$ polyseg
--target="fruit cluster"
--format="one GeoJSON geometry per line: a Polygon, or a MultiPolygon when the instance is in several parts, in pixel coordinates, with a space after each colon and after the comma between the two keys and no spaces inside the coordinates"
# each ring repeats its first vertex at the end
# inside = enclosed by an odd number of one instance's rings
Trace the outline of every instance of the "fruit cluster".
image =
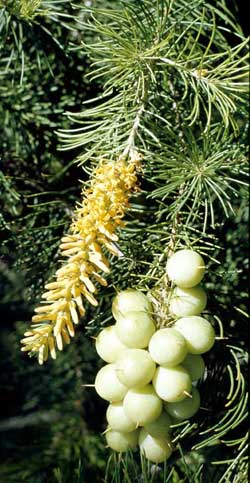
{"type": "Polygon", "coordinates": [[[204,361],[200,354],[207,352],[214,344],[214,330],[208,321],[198,315],[206,306],[206,296],[204,291],[197,285],[203,277],[205,269],[204,262],[198,253],[190,250],[180,250],[169,259],[167,266],[168,277],[176,286],[171,293],[170,310],[174,316],[180,317],[171,326],[157,330],[152,316],[153,310],[150,300],[145,294],[133,289],[127,289],[117,294],[112,305],[112,312],[117,323],[102,330],[96,340],[96,349],[99,355],[107,364],[99,370],[95,380],[95,389],[99,395],[110,403],[106,414],[108,425],[105,433],[108,446],[119,453],[134,448],[139,444],[140,450],[150,462],[159,463],[165,461],[171,455],[173,447],[171,442],[170,429],[171,424],[190,418],[197,412],[200,406],[199,392],[193,383],[203,375],[205,368],[204,361]]]}

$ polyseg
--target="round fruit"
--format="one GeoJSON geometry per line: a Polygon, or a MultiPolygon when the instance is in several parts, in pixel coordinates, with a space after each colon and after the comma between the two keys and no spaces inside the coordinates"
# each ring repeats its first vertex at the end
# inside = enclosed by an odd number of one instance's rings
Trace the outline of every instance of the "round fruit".
{"type": "Polygon", "coordinates": [[[142,349],[148,346],[149,341],[151,337],[155,331],[155,326],[153,321],[150,315],[145,312],[129,312],[123,317],[119,317],[116,324],[116,328],[118,336],[122,342],[122,343],[131,348],[140,348],[142,349]]]}
{"type": "Polygon", "coordinates": [[[127,387],[122,384],[119,380],[116,374],[115,365],[113,364],[108,364],[100,369],[96,376],[95,383],[95,387],[96,391],[99,395],[99,396],[108,401],[113,402],[121,401],[124,397],[127,392],[127,387]]]}
{"type": "Polygon", "coordinates": [[[157,395],[152,385],[148,385],[142,388],[138,388],[130,389],[127,393],[124,399],[124,411],[128,418],[135,422],[137,426],[142,426],[153,421],[158,418],[161,413],[162,409],[162,401],[157,395]]]}
{"type": "Polygon", "coordinates": [[[98,355],[106,362],[110,363],[114,363],[123,350],[127,348],[120,340],[117,334],[116,330],[115,325],[104,328],[101,332],[100,332],[95,342],[98,355]]]}
{"type": "Polygon", "coordinates": [[[137,349],[128,349],[123,351],[116,363],[116,373],[118,378],[123,384],[129,388],[145,386],[147,384],[152,380],[154,373],[156,369],[156,366],[150,355],[147,350],[137,349]]]}
{"type": "Polygon", "coordinates": [[[191,391],[192,384],[191,383],[191,378],[188,372],[181,366],[169,367],[165,367],[159,366],[156,370],[153,380],[153,385],[158,396],[165,401],[170,402],[177,402],[182,400],[187,397],[187,393],[191,391]]]}
{"type": "Polygon", "coordinates": [[[181,362],[185,357],[187,353],[187,347],[185,339],[178,331],[172,328],[165,328],[159,330],[155,332],[150,340],[149,345],[149,351],[153,360],[161,365],[175,366],[181,362]]]}
{"type": "Polygon", "coordinates": [[[158,438],[152,437],[144,428],[140,430],[139,439],[139,445],[141,453],[150,461],[156,463],[160,463],[166,461],[170,456],[172,452],[172,447],[170,437],[158,438]]]}
{"type": "Polygon", "coordinates": [[[121,316],[125,316],[129,312],[139,311],[140,312],[147,312],[152,313],[152,306],[150,300],[141,292],[137,290],[133,289],[127,289],[118,293],[113,300],[112,307],[112,312],[115,319],[119,318],[121,316]]]}
{"type": "Polygon", "coordinates": [[[126,415],[124,411],[123,404],[122,402],[117,402],[109,405],[107,409],[106,415],[108,423],[112,430],[123,432],[130,432],[135,430],[136,428],[136,423],[132,422],[126,415]]]}
{"type": "Polygon", "coordinates": [[[192,250],[185,249],[176,252],[168,260],[166,269],[169,279],[175,283],[178,286],[182,288],[188,288],[193,287],[200,283],[204,275],[205,269],[205,264],[203,258],[196,252],[192,250]]]}
{"type": "Polygon", "coordinates": [[[145,425],[145,429],[147,433],[156,438],[165,438],[167,437],[170,430],[170,427],[172,423],[170,418],[168,414],[164,411],[162,411],[162,412],[158,418],[154,421],[145,425]]]}
{"type": "Polygon", "coordinates": [[[115,451],[120,452],[124,452],[130,450],[128,449],[133,449],[137,446],[138,442],[139,431],[138,430],[127,433],[120,432],[112,430],[111,428],[107,428],[106,437],[106,439],[108,447],[109,447],[115,451]]]}
{"type": "Polygon", "coordinates": [[[201,354],[206,352],[210,350],[214,343],[215,339],[215,335],[214,330],[211,324],[205,319],[201,317],[197,316],[190,316],[179,319],[174,325],[174,328],[180,332],[185,338],[187,343],[188,352],[192,354],[201,354]]]}
{"type": "Polygon", "coordinates": [[[188,354],[182,363],[182,365],[189,373],[191,377],[192,381],[196,381],[202,377],[204,373],[205,369],[205,364],[203,359],[202,356],[198,355],[188,354]]]}
{"type": "Polygon", "coordinates": [[[169,403],[165,403],[164,407],[167,412],[173,417],[180,421],[186,419],[190,418],[199,410],[200,404],[200,397],[199,393],[197,389],[193,387],[192,393],[191,396],[193,397],[188,397],[182,401],[181,402],[169,403]]]}
{"type": "Polygon", "coordinates": [[[179,317],[190,316],[199,314],[203,311],[206,306],[207,301],[207,297],[206,292],[199,286],[191,288],[185,288],[176,287],[173,292],[170,303],[170,311],[175,315],[179,317]]]}

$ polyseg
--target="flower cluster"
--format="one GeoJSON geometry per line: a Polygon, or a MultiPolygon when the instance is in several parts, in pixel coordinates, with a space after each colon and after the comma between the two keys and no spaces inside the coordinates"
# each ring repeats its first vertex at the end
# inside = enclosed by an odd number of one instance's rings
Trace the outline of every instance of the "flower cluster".
{"type": "Polygon", "coordinates": [[[68,259],[56,273],[54,281],[45,285],[46,292],[42,296],[43,302],[35,309],[36,315],[32,317],[33,326],[24,334],[25,338],[21,341],[24,345],[21,350],[31,353],[38,353],[39,364],[43,364],[50,354],[52,358],[56,359],[56,348],[62,351],[64,343],[68,344],[75,333],[74,325],[79,323],[79,318],[85,314],[83,299],[95,306],[99,304],[95,296],[96,290],[96,282],[107,287],[107,282],[103,275],[110,272],[109,263],[103,252],[106,251],[119,256],[120,252],[117,246],[118,236],[116,232],[118,227],[122,226],[122,220],[128,207],[131,194],[138,189],[137,172],[140,165],[140,155],[136,155],[130,162],[120,159],[115,162],[103,160],[95,170],[89,188],[83,191],[83,199],[75,211],[69,234],[62,237],[60,246],[62,255],[68,259]]]}

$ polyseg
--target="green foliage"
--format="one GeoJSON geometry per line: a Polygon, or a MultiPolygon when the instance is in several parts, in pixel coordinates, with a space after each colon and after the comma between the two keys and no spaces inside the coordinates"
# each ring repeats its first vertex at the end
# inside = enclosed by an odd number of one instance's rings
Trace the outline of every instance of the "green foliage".
{"type": "Polygon", "coordinates": [[[25,73],[33,68],[40,69],[44,64],[53,74],[51,64],[48,58],[50,45],[63,51],[65,48],[68,30],[72,29],[72,2],[68,0],[49,1],[45,0],[0,0],[0,34],[1,32],[0,47],[1,56],[0,65],[0,78],[7,76],[13,82],[23,83],[25,73]],[[60,40],[61,29],[63,29],[64,37],[60,40]]]}
{"type": "Polygon", "coordinates": [[[26,20],[31,20],[38,14],[37,11],[41,3],[41,0],[33,0],[29,1],[25,0],[20,1],[18,0],[9,0],[11,1],[5,0],[7,1],[3,0],[2,1],[0,5],[1,7],[5,7],[11,14],[17,17],[22,18],[26,20]]]}

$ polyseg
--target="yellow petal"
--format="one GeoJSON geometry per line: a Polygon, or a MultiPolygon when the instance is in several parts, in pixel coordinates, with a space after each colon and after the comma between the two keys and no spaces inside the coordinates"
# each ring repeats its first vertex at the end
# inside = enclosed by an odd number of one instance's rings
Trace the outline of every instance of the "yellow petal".
{"type": "Polygon", "coordinates": [[[64,291],[62,290],[52,290],[54,291],[49,291],[42,294],[42,298],[47,300],[48,301],[55,301],[64,296],[64,291]]]}
{"type": "Polygon", "coordinates": [[[82,302],[81,291],[79,287],[79,295],[75,296],[74,299],[75,302],[77,306],[77,308],[81,316],[85,315],[86,312],[82,302]]]}
{"type": "Polygon", "coordinates": [[[102,259],[98,258],[97,257],[95,254],[90,254],[89,259],[95,266],[106,273],[110,273],[110,269],[109,269],[107,260],[104,260],[102,256],[102,259]]]}
{"type": "Polygon", "coordinates": [[[21,339],[20,343],[21,342],[23,344],[29,344],[36,340],[37,339],[37,335],[35,335],[21,339]]]}
{"type": "Polygon", "coordinates": [[[68,344],[70,343],[70,339],[68,334],[66,330],[64,328],[62,331],[62,336],[65,343],[68,344]]]}
{"type": "Polygon", "coordinates": [[[75,324],[78,324],[79,322],[79,320],[77,312],[75,306],[75,304],[72,300],[69,304],[70,311],[72,319],[75,324]]]}
{"type": "Polygon", "coordinates": [[[102,251],[100,245],[96,242],[94,242],[90,244],[90,248],[94,253],[98,254],[102,254],[102,251]]]}
{"type": "Polygon", "coordinates": [[[56,271],[56,275],[61,276],[59,277],[63,276],[68,275],[66,274],[76,271],[77,273],[78,269],[78,265],[75,263],[69,263],[67,264],[66,264],[62,267],[56,271]]]}
{"type": "Polygon", "coordinates": [[[106,228],[104,226],[100,225],[99,224],[98,228],[100,232],[106,236],[111,240],[116,241],[118,241],[119,238],[118,237],[113,231],[111,227],[111,225],[107,225],[106,228]]]}
{"type": "Polygon", "coordinates": [[[72,247],[74,248],[70,248],[66,250],[62,250],[61,254],[64,256],[71,256],[72,254],[76,254],[75,253],[80,251],[82,249],[79,247],[72,247]]]}
{"type": "Polygon", "coordinates": [[[63,236],[61,239],[61,242],[64,243],[72,242],[79,239],[79,235],[65,235],[67,236],[63,236]]]}
{"type": "Polygon", "coordinates": [[[110,242],[107,240],[103,240],[103,243],[105,246],[113,255],[121,257],[124,256],[124,255],[114,243],[110,242]]]}
{"type": "Polygon", "coordinates": [[[53,305],[42,305],[44,306],[40,306],[34,309],[36,310],[33,310],[37,313],[45,313],[51,310],[52,306],[53,305]]]}
{"type": "Polygon", "coordinates": [[[101,284],[101,285],[106,287],[108,284],[106,280],[100,275],[96,272],[93,272],[92,274],[97,281],[97,282],[101,284]]]}
{"type": "Polygon", "coordinates": [[[55,326],[54,325],[54,329],[53,332],[56,337],[58,333],[60,333],[63,327],[64,323],[64,318],[62,314],[58,314],[55,326]]]}
{"type": "Polygon", "coordinates": [[[42,365],[44,361],[44,357],[45,345],[41,345],[38,352],[38,359],[39,365],[42,365]]]}
{"type": "Polygon", "coordinates": [[[94,298],[92,294],[87,291],[87,290],[82,287],[81,292],[84,296],[93,306],[97,306],[98,305],[98,301],[94,298]]]}
{"type": "Polygon", "coordinates": [[[41,322],[47,320],[55,320],[56,318],[56,314],[49,313],[51,314],[45,313],[47,314],[35,315],[32,317],[32,322],[41,322]]]}
{"type": "Polygon", "coordinates": [[[64,310],[67,306],[67,301],[65,300],[61,300],[63,301],[59,301],[52,303],[54,304],[50,307],[52,307],[52,311],[53,315],[54,313],[56,314],[60,311],[64,311],[64,310]]]}
{"type": "Polygon", "coordinates": [[[79,277],[82,282],[83,282],[86,287],[90,292],[94,293],[96,292],[96,288],[92,282],[87,275],[82,275],[79,277]]]}
{"type": "Polygon", "coordinates": [[[45,284],[45,288],[49,290],[57,289],[64,285],[64,282],[56,281],[57,282],[53,282],[45,284]]]}
{"type": "Polygon", "coordinates": [[[56,337],[56,341],[58,349],[61,351],[63,350],[63,343],[61,333],[58,333],[56,337]]]}
{"type": "Polygon", "coordinates": [[[74,337],[75,333],[74,327],[71,321],[72,320],[67,319],[65,323],[66,326],[70,336],[73,337],[74,337]]]}
{"type": "Polygon", "coordinates": [[[52,358],[52,359],[56,359],[56,353],[54,337],[53,336],[49,336],[48,340],[48,344],[50,352],[50,354],[52,358]]]}

